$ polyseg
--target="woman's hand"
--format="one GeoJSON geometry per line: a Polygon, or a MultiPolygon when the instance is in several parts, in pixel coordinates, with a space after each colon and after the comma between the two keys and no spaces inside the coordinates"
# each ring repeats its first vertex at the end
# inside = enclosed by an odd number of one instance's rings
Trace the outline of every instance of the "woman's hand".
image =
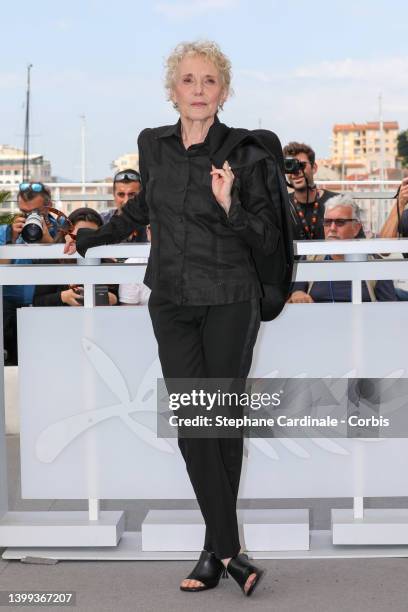
{"type": "Polygon", "coordinates": [[[117,304],[118,302],[117,296],[113,293],[112,292],[108,292],[108,297],[109,305],[112,306],[117,304]]]}
{"type": "Polygon", "coordinates": [[[234,175],[227,161],[225,161],[222,169],[217,169],[213,164],[211,173],[212,177],[212,191],[218,203],[225,211],[228,214],[231,204],[231,192],[234,179],[234,175]]]}
{"type": "Polygon", "coordinates": [[[65,237],[65,241],[66,243],[64,247],[64,254],[68,254],[70,255],[75,253],[76,251],[76,244],[72,237],[67,234],[65,237]]]}
{"type": "Polygon", "coordinates": [[[293,292],[288,300],[288,303],[312,303],[314,302],[311,296],[308,294],[302,291],[296,291],[294,292],[293,292]]]}
{"type": "Polygon", "coordinates": [[[61,301],[65,304],[71,306],[83,306],[83,294],[77,293],[76,293],[74,289],[70,288],[61,292],[61,301]],[[76,300],[80,300],[79,302],[76,300]]]}

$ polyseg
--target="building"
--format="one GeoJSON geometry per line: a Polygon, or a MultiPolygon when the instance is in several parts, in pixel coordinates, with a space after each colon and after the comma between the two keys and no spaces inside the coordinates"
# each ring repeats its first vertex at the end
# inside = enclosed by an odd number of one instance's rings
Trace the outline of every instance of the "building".
{"type": "Polygon", "coordinates": [[[332,160],[330,159],[316,159],[317,169],[318,167],[317,171],[314,176],[316,181],[334,181],[340,179],[340,173],[338,167],[333,167],[332,160]]]}
{"type": "Polygon", "coordinates": [[[332,131],[331,161],[333,166],[338,168],[342,177],[352,174],[359,174],[370,173],[382,167],[382,155],[384,169],[396,167],[397,149],[397,137],[400,125],[395,121],[383,122],[383,136],[381,133],[380,122],[368,122],[364,124],[353,123],[349,124],[335,124],[332,131]],[[383,137],[383,154],[381,144],[383,137]]]}
{"type": "Polygon", "coordinates": [[[111,166],[115,173],[123,170],[131,168],[137,170],[139,169],[139,157],[138,153],[129,153],[121,156],[112,162],[111,166]]]}
{"type": "MultiPolygon", "coordinates": [[[[0,145],[0,186],[5,185],[13,185],[21,183],[23,179],[24,151],[20,149],[6,145],[0,145]]],[[[49,161],[44,159],[43,155],[37,154],[29,154],[29,174],[30,180],[45,182],[50,181],[51,175],[51,165],[49,161]]]]}

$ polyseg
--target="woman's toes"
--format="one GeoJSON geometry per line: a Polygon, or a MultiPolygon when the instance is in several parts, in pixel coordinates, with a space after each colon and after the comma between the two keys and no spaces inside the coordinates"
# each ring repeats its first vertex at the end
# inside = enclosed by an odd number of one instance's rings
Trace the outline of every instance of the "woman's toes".
{"type": "Polygon", "coordinates": [[[184,579],[181,584],[182,587],[187,588],[195,588],[200,586],[204,586],[202,582],[196,580],[188,579],[184,579]]]}
{"type": "Polygon", "coordinates": [[[257,576],[256,573],[252,573],[248,578],[245,584],[244,590],[245,588],[245,593],[247,593],[257,576]]]}

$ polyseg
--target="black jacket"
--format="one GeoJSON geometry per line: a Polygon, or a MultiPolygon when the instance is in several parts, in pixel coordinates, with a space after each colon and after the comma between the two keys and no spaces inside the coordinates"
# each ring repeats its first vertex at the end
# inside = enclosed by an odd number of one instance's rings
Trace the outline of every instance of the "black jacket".
{"type": "Polygon", "coordinates": [[[152,245],[145,282],[154,292],[177,304],[203,305],[220,304],[242,301],[263,295],[259,279],[259,266],[254,259],[273,259],[280,283],[287,274],[287,264],[281,261],[286,239],[286,230],[282,235],[281,190],[275,158],[251,131],[230,129],[216,119],[204,142],[185,150],[180,137],[180,121],[177,125],[144,130],[139,137],[140,168],[143,188],[142,192],[122,209],[122,214],[97,231],[79,230],[77,240],[78,253],[84,254],[89,247],[118,242],[127,236],[135,223],[144,224],[150,223],[152,231],[152,245]],[[227,158],[235,176],[231,207],[228,216],[216,201],[211,190],[211,164],[221,167],[227,158]]]}

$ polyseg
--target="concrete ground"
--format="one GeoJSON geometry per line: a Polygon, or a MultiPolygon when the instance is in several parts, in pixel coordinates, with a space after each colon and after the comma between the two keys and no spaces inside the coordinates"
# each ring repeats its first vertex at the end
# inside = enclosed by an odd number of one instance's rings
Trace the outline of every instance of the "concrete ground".
{"type": "MultiPolygon", "coordinates": [[[[182,593],[178,588],[180,580],[190,572],[192,563],[184,561],[158,562],[86,562],[66,561],[51,565],[34,565],[13,561],[0,560],[0,591],[18,590],[63,591],[76,591],[76,610],[86,612],[162,612],[204,611],[225,612],[250,608],[257,611],[292,612],[299,609],[303,612],[351,612],[398,612],[408,611],[408,560],[401,558],[383,559],[275,560],[258,562],[267,570],[265,578],[251,598],[246,599],[232,579],[222,580],[216,590],[200,593],[182,593]]],[[[19,493],[19,436],[8,436],[9,492],[9,508],[14,510],[67,509],[86,509],[84,501],[21,500],[19,493]]],[[[329,507],[350,507],[351,499],[339,500],[288,500],[260,500],[242,503],[243,507],[306,507],[311,508],[312,528],[329,529],[329,507]]],[[[194,502],[160,502],[117,500],[103,502],[102,509],[127,509],[127,530],[140,529],[140,524],[149,508],[169,507],[195,507],[194,502]]],[[[407,498],[387,501],[387,505],[407,507],[407,498]]],[[[385,506],[385,500],[368,500],[367,506],[385,506]]],[[[23,609],[22,607],[4,606],[5,610],[23,609]]],[[[41,610],[37,605],[30,609],[41,610]]],[[[57,609],[54,605],[47,609],[57,609]]]]}

